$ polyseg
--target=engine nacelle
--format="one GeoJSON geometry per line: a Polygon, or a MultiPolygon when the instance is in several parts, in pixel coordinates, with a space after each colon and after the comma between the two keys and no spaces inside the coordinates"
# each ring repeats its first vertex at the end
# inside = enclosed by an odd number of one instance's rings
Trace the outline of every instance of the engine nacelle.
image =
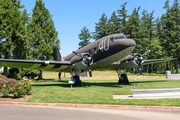
{"type": "Polygon", "coordinates": [[[93,62],[93,61],[90,54],[88,53],[82,53],[80,54],[84,57],[81,57],[77,55],[76,55],[69,61],[73,64],[78,62],[82,62],[86,67],[89,61],[91,65],[93,62]]]}
{"type": "Polygon", "coordinates": [[[130,60],[132,61],[127,61],[120,64],[121,69],[122,68],[126,68],[129,69],[137,67],[139,65],[134,61],[136,60],[130,60]]]}

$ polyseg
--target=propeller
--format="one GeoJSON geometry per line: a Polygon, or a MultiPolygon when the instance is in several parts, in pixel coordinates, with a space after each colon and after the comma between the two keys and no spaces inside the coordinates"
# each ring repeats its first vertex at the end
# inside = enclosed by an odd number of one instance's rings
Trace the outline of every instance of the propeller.
{"type": "Polygon", "coordinates": [[[142,75],[142,67],[143,57],[147,56],[150,52],[150,50],[147,51],[141,55],[137,54],[130,54],[135,57],[134,58],[134,59],[138,65],[140,75],[142,75]]]}
{"type": "Polygon", "coordinates": [[[84,63],[86,64],[88,68],[89,76],[92,77],[92,73],[91,66],[92,59],[91,56],[85,55],[83,55],[75,51],[72,51],[72,53],[82,58],[83,58],[84,63]]]}

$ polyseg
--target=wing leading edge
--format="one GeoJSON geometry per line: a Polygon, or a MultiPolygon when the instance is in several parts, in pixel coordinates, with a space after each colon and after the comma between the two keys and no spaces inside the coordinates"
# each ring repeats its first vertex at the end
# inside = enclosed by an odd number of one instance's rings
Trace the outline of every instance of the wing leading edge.
{"type": "Polygon", "coordinates": [[[177,60],[177,58],[166,58],[162,59],[153,59],[143,60],[142,65],[152,64],[155,63],[166,62],[170,61],[177,60]]]}
{"type": "Polygon", "coordinates": [[[48,60],[50,61],[42,60],[27,60],[11,59],[0,59],[0,66],[10,67],[17,68],[23,68],[34,69],[39,70],[54,71],[65,71],[69,66],[70,68],[71,64],[69,61],[54,61],[48,60]]]}

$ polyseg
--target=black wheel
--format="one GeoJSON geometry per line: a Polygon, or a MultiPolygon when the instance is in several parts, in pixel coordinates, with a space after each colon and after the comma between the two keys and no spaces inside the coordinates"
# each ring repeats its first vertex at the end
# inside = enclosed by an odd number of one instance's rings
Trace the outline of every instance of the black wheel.
{"type": "Polygon", "coordinates": [[[74,85],[75,86],[79,86],[77,87],[82,86],[82,84],[79,76],[78,75],[74,75],[76,76],[73,76],[73,80],[75,80],[74,85]]]}
{"type": "Polygon", "coordinates": [[[121,74],[120,76],[119,74],[119,79],[118,84],[120,85],[124,84],[122,85],[129,85],[129,81],[127,75],[125,74],[121,74]]]}

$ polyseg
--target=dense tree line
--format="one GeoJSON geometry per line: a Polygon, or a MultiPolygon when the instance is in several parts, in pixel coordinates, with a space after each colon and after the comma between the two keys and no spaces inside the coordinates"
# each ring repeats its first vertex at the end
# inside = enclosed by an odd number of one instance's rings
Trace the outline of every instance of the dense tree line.
{"type": "MultiPolygon", "coordinates": [[[[36,0],[36,3],[32,11],[32,15],[28,14],[24,6],[22,5],[20,0],[0,0],[0,52],[1,58],[5,58],[8,59],[12,58],[17,59],[37,59],[46,60],[53,59],[52,52],[53,54],[53,46],[55,45],[59,47],[60,40],[58,38],[58,34],[54,26],[54,23],[52,19],[52,15],[50,13],[46,7],[45,9],[45,3],[41,0],[36,0]]],[[[4,73],[6,76],[7,74],[7,69],[5,66],[4,73]]],[[[40,74],[39,79],[42,79],[42,74],[40,74]]]]}
{"type": "Polygon", "coordinates": [[[180,59],[180,6],[178,0],[174,0],[172,7],[171,5],[170,7],[169,0],[166,0],[163,7],[163,4],[161,8],[166,10],[166,12],[159,17],[155,19],[153,15],[155,11],[148,12],[144,9],[140,14],[141,6],[139,6],[133,10],[131,14],[129,15],[127,14],[128,10],[126,9],[127,3],[127,2],[121,5],[119,10],[113,12],[109,20],[105,13],[103,13],[99,20],[95,25],[95,32],[92,32],[92,37],[96,40],[107,35],[113,34],[116,33],[123,33],[129,38],[131,38],[135,40],[137,45],[134,51],[134,52],[142,54],[146,51],[150,49],[151,51],[150,55],[146,57],[150,59],[163,58],[169,58],[171,57],[180,59]]]}

